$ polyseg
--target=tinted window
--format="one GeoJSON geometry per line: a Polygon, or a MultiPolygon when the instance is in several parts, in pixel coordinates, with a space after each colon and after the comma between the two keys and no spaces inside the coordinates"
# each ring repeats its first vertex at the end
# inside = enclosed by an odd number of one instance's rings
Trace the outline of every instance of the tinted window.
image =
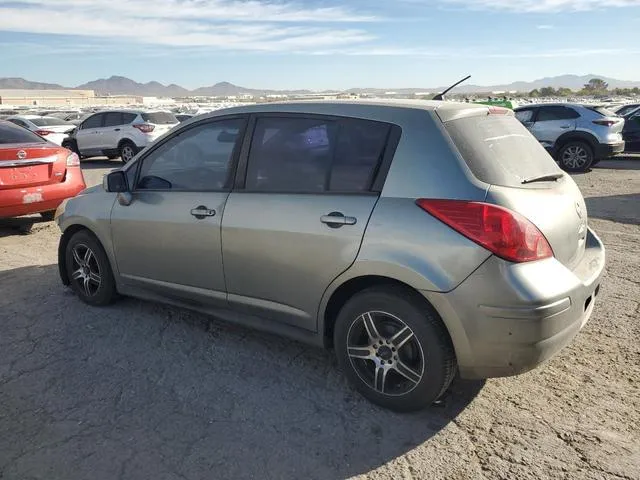
{"type": "Polygon", "coordinates": [[[129,124],[134,121],[137,116],[136,114],[132,113],[123,113],[122,115],[123,117],[122,124],[126,125],[129,124]]]}
{"type": "Polygon", "coordinates": [[[15,126],[10,123],[0,121],[0,144],[32,143],[45,143],[45,140],[41,137],[23,128],[15,126]]]}
{"type": "Polygon", "coordinates": [[[366,191],[370,189],[384,150],[390,126],[376,122],[346,119],[339,121],[328,119],[290,118],[262,118],[257,121],[250,151],[246,181],[246,189],[254,191],[316,193],[327,191],[366,191]]]}
{"type": "Polygon", "coordinates": [[[522,124],[510,115],[489,115],[463,118],[445,123],[446,128],[462,156],[475,176],[484,183],[508,186],[520,186],[523,180],[560,171],[554,160],[522,124]]]}
{"type": "Polygon", "coordinates": [[[72,125],[68,122],[59,118],[53,117],[43,117],[39,118],[30,120],[37,126],[55,126],[64,125],[69,123],[70,127],[72,125]]]}
{"type": "Polygon", "coordinates": [[[81,128],[83,129],[94,128],[98,128],[102,127],[103,118],[104,114],[96,114],[86,119],[82,124],[81,128]]]}
{"type": "Polygon", "coordinates": [[[175,116],[171,113],[167,112],[154,112],[150,113],[144,113],[141,115],[144,121],[147,122],[159,125],[168,124],[174,124],[179,123],[175,116]]]}
{"type": "Polygon", "coordinates": [[[192,128],[173,137],[144,159],[139,176],[138,189],[205,191],[226,189],[230,183],[231,164],[234,150],[239,141],[241,130],[244,124],[243,119],[230,119],[209,123],[192,128]]]}
{"type": "Polygon", "coordinates": [[[539,110],[537,120],[535,120],[539,122],[544,121],[563,120],[579,118],[579,114],[574,110],[570,108],[561,106],[550,106],[548,107],[541,107],[539,110]]]}
{"type": "Polygon", "coordinates": [[[11,119],[7,120],[19,126],[24,128],[28,128],[28,125],[23,121],[19,119],[11,119]]]}
{"type": "Polygon", "coordinates": [[[360,120],[346,120],[340,122],[340,127],[338,135],[338,141],[335,151],[335,155],[332,165],[329,187],[331,191],[358,192],[370,190],[372,184],[379,165],[381,162],[390,129],[389,125],[377,122],[360,120]]]}
{"type": "Polygon", "coordinates": [[[123,116],[121,112],[109,112],[105,114],[104,127],[109,127],[118,126],[123,124],[123,116]]]}
{"type": "Polygon", "coordinates": [[[515,115],[517,119],[521,122],[531,122],[533,117],[534,111],[535,110],[530,109],[528,110],[520,110],[515,112],[515,115]]]}
{"type": "Polygon", "coordinates": [[[620,115],[605,107],[599,106],[592,106],[590,107],[585,107],[588,108],[588,109],[600,114],[600,115],[608,117],[615,117],[620,115]]]}

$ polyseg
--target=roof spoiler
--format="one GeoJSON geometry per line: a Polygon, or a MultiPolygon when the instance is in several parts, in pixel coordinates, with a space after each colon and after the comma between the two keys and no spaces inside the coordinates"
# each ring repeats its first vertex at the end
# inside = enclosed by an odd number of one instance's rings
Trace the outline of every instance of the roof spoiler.
{"type": "Polygon", "coordinates": [[[450,91],[454,88],[471,78],[471,75],[468,75],[468,76],[464,78],[456,83],[452,85],[441,93],[438,94],[433,97],[432,100],[440,101],[444,100],[444,96],[450,91]]]}

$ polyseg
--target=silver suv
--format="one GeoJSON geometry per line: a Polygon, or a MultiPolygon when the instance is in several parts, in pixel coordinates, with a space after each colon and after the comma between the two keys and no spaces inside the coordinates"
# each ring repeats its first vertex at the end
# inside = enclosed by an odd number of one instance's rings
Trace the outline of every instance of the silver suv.
{"type": "Polygon", "coordinates": [[[82,158],[98,156],[106,156],[111,159],[119,157],[125,164],[129,161],[141,150],[179,123],[173,113],[162,111],[114,110],[95,113],[85,118],[64,142],[62,145],[78,154],[82,158]]]}
{"type": "Polygon", "coordinates": [[[61,277],[88,305],[106,305],[122,294],[198,310],[226,320],[282,334],[318,346],[333,347],[340,365],[354,386],[375,403],[404,412],[428,405],[444,393],[458,370],[464,379],[514,375],[532,369],[566,345],[588,321],[598,293],[605,261],[604,245],[588,227],[585,203],[578,187],[507,109],[467,104],[404,101],[379,103],[353,102],[266,104],[223,110],[186,121],[139,154],[132,162],[106,176],[103,185],[92,187],[59,208],[56,219],[62,231],[58,254],[61,277]]]}
{"type": "Polygon", "coordinates": [[[555,104],[530,105],[515,109],[516,116],[556,159],[562,168],[570,172],[584,172],[604,158],[609,158],[624,151],[625,146],[622,135],[625,120],[603,107],[577,104],[560,103],[555,104]]]}

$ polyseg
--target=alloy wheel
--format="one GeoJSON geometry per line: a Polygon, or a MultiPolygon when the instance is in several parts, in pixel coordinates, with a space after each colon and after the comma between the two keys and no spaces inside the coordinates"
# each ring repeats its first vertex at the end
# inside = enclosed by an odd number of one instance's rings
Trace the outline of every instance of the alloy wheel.
{"type": "Polygon", "coordinates": [[[378,311],[371,311],[361,315],[352,322],[347,337],[348,356],[352,366],[362,381],[378,393],[390,396],[400,396],[411,392],[421,381],[424,374],[425,363],[423,350],[416,336],[410,327],[399,318],[389,313],[378,311]]]}
{"type": "Polygon", "coordinates": [[[72,247],[72,260],[73,268],[71,276],[72,280],[79,286],[87,297],[91,297],[95,296],[102,282],[100,267],[95,253],[85,244],[78,244],[72,247]]]}
{"type": "Polygon", "coordinates": [[[573,168],[578,169],[584,166],[588,161],[589,154],[583,147],[576,145],[566,148],[563,153],[562,161],[565,166],[573,168]]]}
{"type": "Polygon", "coordinates": [[[121,160],[125,163],[127,163],[132,160],[135,155],[135,154],[132,147],[128,145],[124,145],[126,146],[122,147],[121,154],[121,160]]]}

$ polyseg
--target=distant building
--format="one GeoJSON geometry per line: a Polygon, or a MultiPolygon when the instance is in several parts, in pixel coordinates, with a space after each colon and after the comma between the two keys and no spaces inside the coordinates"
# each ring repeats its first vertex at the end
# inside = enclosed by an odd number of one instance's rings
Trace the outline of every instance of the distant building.
{"type": "Polygon", "coordinates": [[[142,97],[132,96],[96,96],[93,90],[58,89],[58,90],[0,89],[0,105],[23,106],[50,106],[71,107],[109,105],[119,105],[142,104],[143,100],[142,97]]]}

